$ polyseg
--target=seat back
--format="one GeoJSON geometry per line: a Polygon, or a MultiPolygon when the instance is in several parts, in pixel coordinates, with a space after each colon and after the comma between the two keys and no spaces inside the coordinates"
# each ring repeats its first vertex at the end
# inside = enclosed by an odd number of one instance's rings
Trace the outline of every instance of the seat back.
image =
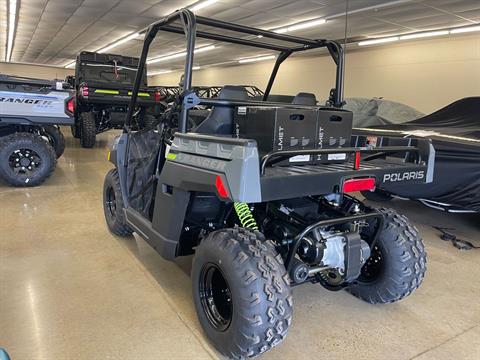
{"type": "MultiPolygon", "coordinates": [[[[205,120],[200,123],[193,131],[199,133],[217,135],[232,135],[233,131],[234,107],[222,106],[214,106],[205,120]]],[[[248,100],[248,94],[244,87],[227,85],[223,87],[219,94],[218,99],[225,100],[248,100]]]]}
{"type": "Polygon", "coordinates": [[[312,93],[299,92],[294,98],[293,97],[292,104],[299,105],[303,105],[314,106],[318,103],[317,102],[315,95],[312,93]]]}

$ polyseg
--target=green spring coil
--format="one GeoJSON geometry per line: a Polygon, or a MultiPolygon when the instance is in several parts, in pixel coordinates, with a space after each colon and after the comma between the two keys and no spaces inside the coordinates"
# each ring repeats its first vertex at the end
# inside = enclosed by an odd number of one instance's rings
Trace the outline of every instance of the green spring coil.
{"type": "Polygon", "coordinates": [[[235,204],[234,202],[234,208],[239,219],[241,223],[242,227],[248,228],[254,230],[258,230],[258,226],[253,216],[247,203],[240,203],[236,202],[235,204]]]}

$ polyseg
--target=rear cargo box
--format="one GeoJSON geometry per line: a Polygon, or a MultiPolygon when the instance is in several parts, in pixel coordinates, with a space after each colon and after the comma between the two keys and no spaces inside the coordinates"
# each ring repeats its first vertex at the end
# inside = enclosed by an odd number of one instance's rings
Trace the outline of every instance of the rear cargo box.
{"type": "MultiPolygon", "coordinates": [[[[317,111],[314,109],[299,109],[275,107],[253,107],[237,107],[235,113],[236,136],[240,138],[253,139],[257,141],[260,157],[274,150],[299,150],[314,149],[317,125],[317,111]]],[[[296,156],[278,163],[278,165],[301,164],[308,164],[313,162],[313,155],[302,155],[296,156]]]]}

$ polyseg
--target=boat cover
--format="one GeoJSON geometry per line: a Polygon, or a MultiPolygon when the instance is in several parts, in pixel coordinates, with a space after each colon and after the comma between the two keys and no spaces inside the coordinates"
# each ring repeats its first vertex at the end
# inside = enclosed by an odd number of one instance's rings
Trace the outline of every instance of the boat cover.
{"type": "Polygon", "coordinates": [[[444,208],[451,209],[468,210],[480,212],[480,97],[469,97],[457,101],[429,115],[405,123],[373,126],[372,133],[383,133],[387,135],[426,137],[432,140],[436,153],[434,180],[431,184],[389,184],[382,188],[393,194],[403,197],[430,200],[445,205],[444,208]]]}

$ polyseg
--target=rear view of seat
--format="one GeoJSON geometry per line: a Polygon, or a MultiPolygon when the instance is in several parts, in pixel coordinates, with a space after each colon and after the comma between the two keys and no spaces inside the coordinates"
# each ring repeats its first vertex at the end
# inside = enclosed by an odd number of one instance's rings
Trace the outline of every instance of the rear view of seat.
{"type": "Polygon", "coordinates": [[[292,104],[299,105],[303,105],[314,106],[318,103],[317,102],[315,95],[312,93],[299,92],[294,98],[292,102],[292,104]]]}
{"type": "MultiPolygon", "coordinates": [[[[233,129],[234,107],[222,106],[214,106],[206,119],[195,128],[194,132],[206,134],[219,135],[233,135],[233,129]]],[[[248,100],[248,94],[244,87],[227,85],[220,91],[218,98],[220,100],[248,100]]]]}

